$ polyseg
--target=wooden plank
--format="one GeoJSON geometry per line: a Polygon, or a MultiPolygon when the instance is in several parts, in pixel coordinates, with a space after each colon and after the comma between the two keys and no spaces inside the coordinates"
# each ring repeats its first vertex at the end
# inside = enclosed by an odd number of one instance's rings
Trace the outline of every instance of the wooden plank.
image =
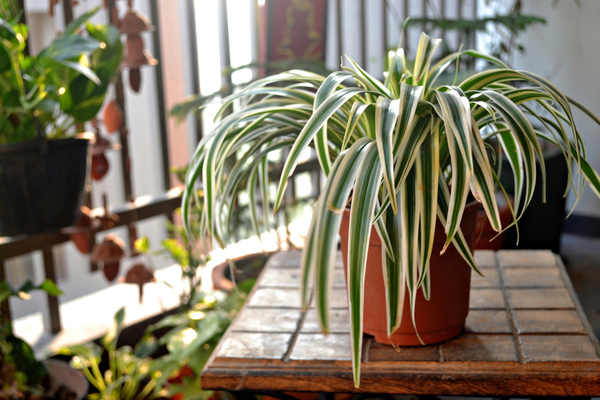
{"type": "Polygon", "coordinates": [[[471,288],[500,288],[499,273],[496,268],[487,268],[482,270],[485,276],[482,276],[476,273],[471,273],[471,288]]]}
{"type": "MultiPolygon", "coordinates": [[[[349,322],[349,314],[347,309],[333,309],[330,314],[330,329],[331,333],[347,333],[350,331],[349,322]]],[[[320,333],[321,331],[317,317],[316,309],[311,309],[307,311],[305,319],[301,328],[301,333],[320,333]]]]}
{"type": "Polygon", "coordinates": [[[469,309],[504,309],[505,307],[504,299],[502,293],[501,289],[491,289],[487,288],[483,289],[477,288],[472,288],[470,295],[470,300],[469,309]]]}
{"type": "Polygon", "coordinates": [[[383,363],[382,368],[372,368],[369,363],[363,364],[360,389],[355,388],[352,382],[350,362],[346,362],[345,366],[334,365],[326,368],[294,363],[288,367],[256,367],[250,373],[244,366],[243,370],[234,366],[205,370],[202,375],[202,386],[206,389],[249,390],[261,390],[304,391],[335,393],[366,393],[432,395],[525,396],[597,396],[600,391],[600,375],[597,369],[586,368],[586,364],[581,364],[577,373],[565,369],[564,363],[533,363],[527,364],[554,364],[553,368],[542,371],[525,367],[515,370],[512,366],[521,364],[514,362],[481,362],[475,367],[471,363],[459,362],[444,362],[444,369],[432,367],[438,362],[383,363]]]}
{"type": "Polygon", "coordinates": [[[260,287],[248,301],[248,305],[252,307],[271,307],[275,305],[281,308],[300,308],[300,291],[296,288],[266,288],[260,287]]]}
{"type": "Polygon", "coordinates": [[[588,334],[577,311],[573,310],[537,310],[533,311],[527,310],[515,310],[514,313],[516,325],[519,334],[530,333],[569,333],[588,334]]]}
{"type": "Polygon", "coordinates": [[[441,345],[443,357],[445,361],[511,361],[518,362],[519,360],[512,335],[463,335],[455,339],[447,342],[441,345]]]}
{"type": "Polygon", "coordinates": [[[507,268],[503,270],[505,286],[509,288],[514,287],[565,287],[563,279],[558,268],[544,268],[532,267],[524,268],[517,267],[513,268],[507,268]]]}
{"type": "Polygon", "coordinates": [[[548,250],[504,250],[496,252],[503,268],[509,268],[516,267],[523,268],[525,267],[556,268],[556,259],[554,254],[548,250]]]}
{"type": "Polygon", "coordinates": [[[565,361],[577,363],[583,361],[600,361],[600,360],[589,337],[585,336],[547,335],[526,335],[521,337],[525,354],[530,361],[565,361]]]}
{"type": "Polygon", "coordinates": [[[290,356],[290,360],[351,360],[351,347],[350,336],[348,333],[324,335],[320,333],[301,333],[297,338],[290,356]]]}
{"type": "Polygon", "coordinates": [[[439,361],[441,356],[439,345],[408,347],[399,347],[391,351],[390,346],[378,343],[373,340],[372,344],[369,347],[369,353],[368,358],[369,362],[386,361],[405,361],[439,361]]]}
{"type": "MultiPolygon", "coordinates": [[[[345,288],[334,287],[331,291],[329,300],[331,309],[348,309],[348,304],[347,293],[345,288]]],[[[314,298],[310,308],[314,308],[314,298]]]]}
{"type": "Polygon", "coordinates": [[[505,333],[509,334],[512,332],[509,323],[507,312],[504,310],[470,310],[466,321],[464,330],[468,333],[505,333]]]}
{"type": "MultiPolygon", "coordinates": [[[[300,271],[296,268],[270,268],[264,271],[264,278],[261,283],[261,287],[286,288],[300,288],[300,271]]],[[[346,285],[343,270],[341,269],[334,269],[333,276],[333,287],[336,288],[345,290],[346,285]]]]}
{"type": "Polygon", "coordinates": [[[258,333],[232,332],[223,339],[223,343],[219,352],[219,357],[232,358],[249,358],[272,359],[282,359],[288,348],[292,335],[283,333],[258,333]]]}
{"type": "MultiPolygon", "coordinates": [[[[496,252],[489,250],[479,250],[474,253],[474,257],[477,264],[480,269],[489,268],[497,268],[496,257],[496,252]]],[[[487,274],[487,271],[484,271],[484,274],[487,274]]]]}
{"type": "MultiPolygon", "coordinates": [[[[142,196],[136,199],[135,202],[115,207],[111,211],[112,214],[116,214],[119,218],[114,227],[126,225],[159,215],[172,213],[175,209],[181,205],[181,196],[184,188],[173,188],[165,194],[153,196],[142,196]]],[[[4,260],[45,248],[68,242],[70,241],[70,235],[58,231],[36,235],[25,235],[13,237],[0,237],[0,259],[4,260]]],[[[97,208],[92,211],[92,215],[103,215],[103,208],[97,208]]]]}
{"type": "MultiPolygon", "coordinates": [[[[55,296],[47,294],[47,299],[49,314],[49,320],[50,324],[49,329],[51,333],[55,334],[62,331],[58,298],[55,296]]],[[[56,276],[53,252],[51,247],[47,247],[42,250],[43,257],[45,278],[50,280],[56,283],[56,276]]]]}
{"type": "Polygon", "coordinates": [[[293,251],[291,252],[279,252],[271,256],[268,263],[269,269],[273,269],[288,268],[298,269],[301,258],[302,253],[298,251],[293,251]]]}
{"type": "Polygon", "coordinates": [[[539,309],[574,309],[575,306],[567,289],[563,288],[538,289],[538,288],[531,289],[508,289],[506,290],[511,307],[515,309],[530,309],[534,308],[539,309]]]}
{"type": "Polygon", "coordinates": [[[287,309],[283,310],[278,308],[249,308],[235,320],[230,330],[234,332],[240,331],[253,332],[279,332],[292,333],[296,331],[301,314],[299,310],[291,310],[287,309]]]}

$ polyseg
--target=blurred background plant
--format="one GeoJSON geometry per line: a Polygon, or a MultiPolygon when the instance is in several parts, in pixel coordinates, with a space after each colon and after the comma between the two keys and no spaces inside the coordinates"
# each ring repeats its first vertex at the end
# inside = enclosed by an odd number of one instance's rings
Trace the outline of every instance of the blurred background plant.
{"type": "Polygon", "coordinates": [[[522,13],[523,5],[522,0],[517,0],[513,2],[509,2],[502,0],[485,0],[486,5],[490,11],[490,15],[482,16],[475,18],[460,18],[452,19],[443,17],[436,8],[431,1],[427,1],[427,7],[434,16],[423,18],[411,18],[408,22],[407,27],[417,26],[425,32],[440,31],[444,33],[455,31],[458,35],[458,40],[455,41],[456,47],[452,48],[452,42],[446,40],[442,43],[440,55],[441,57],[457,51],[462,43],[466,46],[473,42],[476,34],[482,32],[497,38],[489,42],[486,52],[510,65],[515,51],[524,52],[525,48],[518,40],[518,36],[534,25],[539,24],[546,24],[546,20],[540,16],[522,13]]]}
{"type": "MultiPolygon", "coordinates": [[[[48,372],[44,363],[36,359],[34,352],[28,343],[13,334],[11,322],[0,315],[0,399],[9,399],[21,397],[28,393],[40,396],[44,393],[43,382],[48,372]]],[[[39,285],[34,284],[29,280],[17,288],[12,286],[6,281],[0,282],[0,304],[12,296],[25,300],[30,299],[30,291],[41,290],[55,296],[63,293],[52,281],[48,280],[39,285]]]]}
{"type": "Polygon", "coordinates": [[[30,55],[27,45],[28,26],[19,23],[21,12],[14,5],[14,0],[2,0],[0,27],[1,44],[0,49],[0,94],[2,98],[2,106],[0,112],[0,144],[31,140],[35,138],[39,128],[48,138],[60,138],[82,131],[82,124],[93,119],[101,109],[109,84],[116,76],[123,57],[123,49],[118,29],[111,25],[94,24],[87,21],[98,12],[96,8],[82,15],[67,26],[62,33],[37,55],[30,55]],[[85,36],[79,30],[85,24],[85,36]]]}

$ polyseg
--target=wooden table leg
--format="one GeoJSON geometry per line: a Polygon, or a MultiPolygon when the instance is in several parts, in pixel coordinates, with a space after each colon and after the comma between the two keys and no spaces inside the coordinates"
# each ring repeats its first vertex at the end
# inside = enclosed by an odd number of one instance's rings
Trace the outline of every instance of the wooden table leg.
{"type": "MultiPolygon", "coordinates": [[[[11,314],[9,301],[7,298],[5,301],[0,304],[0,322],[10,322],[12,318],[11,319],[11,314]]],[[[6,279],[5,266],[4,260],[0,260],[0,282],[4,281],[6,279]]]]}
{"type": "MultiPolygon", "coordinates": [[[[60,316],[58,298],[49,294],[47,296],[50,320],[50,333],[56,334],[62,330],[60,316]]],[[[42,250],[44,263],[45,277],[56,283],[56,277],[53,253],[51,246],[42,250]]]]}

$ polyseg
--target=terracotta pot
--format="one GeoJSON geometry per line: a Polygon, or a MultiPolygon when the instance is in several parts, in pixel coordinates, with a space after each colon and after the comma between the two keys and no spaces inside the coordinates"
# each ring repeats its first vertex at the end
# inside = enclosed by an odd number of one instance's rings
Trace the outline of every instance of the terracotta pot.
{"type": "MultiPolygon", "coordinates": [[[[267,253],[255,253],[242,256],[235,259],[233,261],[236,267],[235,279],[238,284],[250,278],[257,278],[269,258],[273,253],[269,252],[267,253]]],[[[215,266],[212,270],[211,275],[214,288],[222,291],[229,292],[233,289],[234,285],[230,273],[229,264],[227,261],[215,266]]]]}
{"type": "MultiPolygon", "coordinates": [[[[436,226],[432,256],[430,261],[431,275],[431,299],[427,302],[419,288],[416,304],[416,325],[421,339],[427,344],[442,342],[461,334],[469,309],[469,301],[471,269],[452,244],[443,255],[439,255],[446,238],[443,227],[438,220],[436,226]]],[[[364,322],[364,332],[373,335],[377,342],[402,346],[416,346],[421,344],[414,331],[410,310],[408,290],[406,295],[400,328],[393,335],[389,341],[387,334],[385,289],[383,279],[381,242],[374,228],[372,229],[368,253],[365,283],[364,322]]],[[[461,229],[472,250],[472,245],[479,203],[471,202],[466,207],[461,224],[461,229]]],[[[348,252],[348,234],[350,211],[345,210],[340,229],[342,253],[345,266],[348,252]]]]}

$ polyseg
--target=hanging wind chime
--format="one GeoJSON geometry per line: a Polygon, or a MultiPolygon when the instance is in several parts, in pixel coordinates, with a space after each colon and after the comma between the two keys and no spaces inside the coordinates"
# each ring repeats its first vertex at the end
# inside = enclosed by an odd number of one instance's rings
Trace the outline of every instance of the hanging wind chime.
{"type": "Polygon", "coordinates": [[[155,59],[144,46],[144,42],[141,36],[142,32],[149,32],[155,29],[146,16],[132,9],[132,1],[128,1],[128,12],[118,21],[118,27],[121,34],[126,36],[126,55],[121,65],[123,69],[129,69],[129,82],[131,89],[135,92],[139,92],[141,85],[141,76],[140,67],[148,65],[153,66],[158,64],[158,60],[155,59]]]}

